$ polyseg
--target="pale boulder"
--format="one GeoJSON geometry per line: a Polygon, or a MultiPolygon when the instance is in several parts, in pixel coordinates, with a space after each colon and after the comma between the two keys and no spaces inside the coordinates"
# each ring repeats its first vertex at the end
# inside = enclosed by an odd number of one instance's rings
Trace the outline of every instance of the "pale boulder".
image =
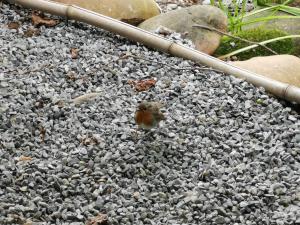
{"type": "Polygon", "coordinates": [[[147,19],[160,14],[160,8],[154,0],[54,0],[54,1],[66,4],[72,5],[76,5],[80,7],[117,19],[134,25],[137,25],[147,19]]]}
{"type": "Polygon", "coordinates": [[[223,11],[216,7],[205,5],[197,5],[189,7],[171,11],[151,18],[145,21],[138,26],[141,28],[150,31],[154,32],[161,27],[165,27],[178,33],[185,34],[185,37],[193,41],[197,50],[201,51],[208,54],[212,54],[216,50],[220,43],[221,35],[215,32],[204,29],[196,28],[192,26],[196,24],[212,27],[225,32],[227,28],[227,18],[223,11]]]}
{"type": "Polygon", "coordinates": [[[231,62],[229,63],[236,66],[273,79],[279,81],[300,87],[300,58],[290,55],[272,55],[274,56],[259,57],[255,57],[245,61],[240,61],[231,62]]]}

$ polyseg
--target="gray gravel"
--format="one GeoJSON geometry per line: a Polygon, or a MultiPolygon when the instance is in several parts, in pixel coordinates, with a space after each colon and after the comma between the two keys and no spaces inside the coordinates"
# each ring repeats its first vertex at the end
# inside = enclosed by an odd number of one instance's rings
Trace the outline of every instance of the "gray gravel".
{"type": "Polygon", "coordinates": [[[264,90],[256,88],[246,82],[208,70],[202,70],[193,63],[159,53],[115,35],[83,24],[70,22],[68,27],[63,22],[53,28],[40,27],[41,34],[32,38],[24,37],[23,32],[30,26],[29,11],[5,5],[0,10],[0,198],[0,224],[21,224],[25,221],[44,222],[32,224],[82,224],[99,213],[107,214],[110,224],[232,224],[236,225],[269,224],[295,224],[300,221],[300,117],[292,110],[266,94],[264,90]],[[164,102],[167,119],[160,128],[147,135],[141,132],[136,135],[133,117],[136,105],[140,100],[152,100],[164,102]],[[156,77],[158,81],[155,87],[146,92],[137,93],[127,84],[127,80],[156,77]],[[23,22],[18,31],[7,29],[6,24],[15,20],[23,22]],[[154,62],[133,58],[119,58],[126,53],[139,55],[154,62]],[[71,59],[70,48],[79,48],[79,59],[71,59]],[[72,99],[89,93],[94,93],[75,104],[72,99]],[[195,67],[191,70],[175,70],[184,67],[195,67]],[[155,62],[164,62],[172,67],[163,66],[155,62]]]}
{"type": "MultiPolygon", "coordinates": [[[[187,7],[198,4],[201,5],[211,5],[211,0],[200,0],[196,1],[180,0],[156,0],[160,7],[162,12],[166,12],[182,8],[187,7]]],[[[233,0],[222,0],[222,4],[229,9],[232,14],[235,12],[235,7],[236,5],[233,0]]],[[[249,12],[255,9],[254,8],[253,0],[247,0],[245,4],[245,12],[249,12]]],[[[236,1],[238,5],[240,10],[242,9],[243,5],[243,0],[239,0],[237,1],[236,1]]],[[[218,1],[213,1],[215,2],[215,6],[219,7],[219,5],[218,1]]]]}

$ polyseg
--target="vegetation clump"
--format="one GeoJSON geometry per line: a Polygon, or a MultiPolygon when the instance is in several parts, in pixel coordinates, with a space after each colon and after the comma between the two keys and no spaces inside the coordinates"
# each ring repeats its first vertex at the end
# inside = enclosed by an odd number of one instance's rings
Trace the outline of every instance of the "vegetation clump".
{"type": "MultiPolygon", "coordinates": [[[[241,31],[235,34],[237,37],[258,43],[263,41],[285,36],[289,35],[286,32],[274,29],[266,29],[262,27],[250,29],[243,31],[241,31]]],[[[244,41],[227,36],[223,36],[221,40],[221,44],[215,53],[215,56],[220,56],[225,55],[236,50],[241,49],[250,45],[252,45],[244,41]]],[[[290,38],[286,38],[288,39],[283,39],[266,44],[266,46],[273,50],[279,54],[292,54],[294,50],[294,41],[290,38]]],[[[268,56],[274,54],[261,46],[241,52],[235,56],[240,60],[246,60],[256,56],[268,56]]]]}

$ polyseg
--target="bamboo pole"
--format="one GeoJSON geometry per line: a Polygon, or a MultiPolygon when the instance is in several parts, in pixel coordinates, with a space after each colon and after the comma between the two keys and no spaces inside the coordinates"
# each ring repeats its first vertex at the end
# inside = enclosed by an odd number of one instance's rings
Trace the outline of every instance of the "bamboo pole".
{"type": "Polygon", "coordinates": [[[197,63],[203,64],[226,73],[243,79],[256,86],[264,87],[266,91],[276,96],[292,102],[300,103],[300,88],[259,75],[232,65],[191,48],[178,44],[147,31],[138,28],[103,15],[72,5],[67,5],[50,1],[51,0],[9,0],[9,2],[21,5],[21,6],[43,11],[52,14],[87,23],[101,28],[120,35],[160,51],[165,52],[178,57],[191,60],[197,63]]]}

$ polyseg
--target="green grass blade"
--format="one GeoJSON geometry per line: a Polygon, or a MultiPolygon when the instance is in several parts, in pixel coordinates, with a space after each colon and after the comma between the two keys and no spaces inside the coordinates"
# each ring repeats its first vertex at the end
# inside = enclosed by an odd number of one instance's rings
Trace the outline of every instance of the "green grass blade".
{"type": "Polygon", "coordinates": [[[279,10],[289,13],[296,16],[300,16],[300,8],[293,7],[282,5],[279,7],[279,10]]]}
{"type": "Polygon", "coordinates": [[[280,6],[278,5],[274,6],[273,6],[257,10],[251,12],[246,14],[245,16],[244,14],[244,18],[247,17],[260,13],[266,11],[274,10],[280,6]]]}
{"type": "Polygon", "coordinates": [[[226,12],[227,15],[228,13],[228,9],[225,8],[223,2],[222,4],[222,0],[218,0],[218,2],[219,6],[222,11],[226,12]]]}
{"type": "Polygon", "coordinates": [[[280,11],[284,11],[285,12],[293,15],[300,16],[300,8],[293,7],[287,6],[283,4],[281,5],[276,5],[275,9],[274,6],[270,5],[267,5],[273,8],[271,9],[275,11],[274,12],[280,11]]]}
{"type": "Polygon", "coordinates": [[[294,0],[287,0],[283,3],[282,4],[282,5],[286,5],[294,2],[294,0]]]}
{"type": "Polygon", "coordinates": [[[243,0],[241,10],[241,14],[240,16],[243,20],[243,18],[246,13],[246,4],[247,0],[243,0]]]}
{"type": "Polygon", "coordinates": [[[222,56],[218,57],[220,59],[225,59],[238,54],[252,49],[260,46],[261,45],[263,45],[273,42],[285,39],[292,38],[300,38],[300,35],[289,35],[287,36],[279,37],[272,39],[264,41],[259,43],[260,44],[259,46],[258,44],[251,45],[244,48],[240,49],[237,50],[222,56]]]}
{"type": "Polygon", "coordinates": [[[233,16],[236,17],[238,16],[239,10],[239,2],[238,4],[237,0],[233,0],[232,2],[234,6],[234,12],[233,16]]]}
{"type": "Polygon", "coordinates": [[[300,16],[300,8],[292,7],[288,6],[281,4],[283,5],[277,5],[271,6],[258,10],[253,11],[243,16],[244,18],[247,17],[263,12],[268,11],[280,10],[291,14],[296,16],[300,16]]]}
{"type": "Polygon", "coordinates": [[[264,22],[277,19],[300,19],[300,16],[268,16],[266,17],[256,18],[252,20],[244,22],[242,22],[238,25],[242,26],[246,25],[260,22],[264,22]]]}
{"type": "Polygon", "coordinates": [[[257,5],[260,6],[265,6],[266,5],[266,1],[264,0],[257,0],[257,5]]]}

